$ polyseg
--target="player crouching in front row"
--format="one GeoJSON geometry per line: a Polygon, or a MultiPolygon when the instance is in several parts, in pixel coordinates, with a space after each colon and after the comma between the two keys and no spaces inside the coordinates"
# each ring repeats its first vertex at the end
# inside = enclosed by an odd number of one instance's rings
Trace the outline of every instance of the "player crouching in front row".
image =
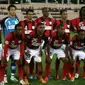
{"type": "Polygon", "coordinates": [[[23,81],[23,70],[22,61],[24,54],[24,37],[22,35],[22,28],[20,24],[17,24],[15,27],[15,31],[13,32],[11,32],[6,36],[4,44],[4,52],[2,58],[2,62],[7,61],[5,60],[9,61],[9,57],[12,55],[14,59],[15,60],[18,67],[18,75],[19,73],[20,84],[25,85],[23,84],[27,84],[23,81]]]}
{"type": "Polygon", "coordinates": [[[77,56],[79,57],[79,61],[83,61],[84,64],[83,69],[84,70],[83,77],[85,80],[85,54],[84,50],[85,46],[85,31],[81,29],[81,30],[78,31],[78,35],[73,36],[70,43],[70,50],[73,60],[76,60],[77,56]]]}
{"type": "MultiPolygon", "coordinates": [[[[57,31],[53,31],[52,34],[51,38],[49,40],[49,44],[50,54],[49,58],[52,59],[54,54],[56,54],[57,58],[60,60],[62,60],[63,64],[64,62],[62,75],[63,80],[67,79],[66,78],[66,74],[67,76],[68,71],[70,68],[68,66],[69,62],[68,51],[68,47],[70,43],[70,38],[69,34],[67,34],[65,33],[65,29],[63,24],[60,24],[57,29],[57,31]]],[[[47,77],[46,75],[45,80],[48,81],[48,76],[47,77]]],[[[49,70],[49,69],[48,68],[48,70],[49,70]]]]}
{"type": "Polygon", "coordinates": [[[47,40],[45,40],[45,36],[44,33],[45,27],[44,23],[39,23],[37,26],[36,30],[32,32],[28,35],[26,35],[26,37],[25,41],[26,39],[25,44],[25,62],[26,60],[25,65],[26,63],[25,68],[25,72],[26,74],[25,75],[27,78],[27,72],[26,71],[28,71],[27,68],[28,70],[28,65],[30,62],[33,56],[35,62],[37,63],[37,70],[39,75],[39,79],[42,83],[46,83],[44,79],[42,77],[42,57],[41,59],[42,53],[42,46],[44,45],[40,45],[44,42],[46,43],[47,40]]]}

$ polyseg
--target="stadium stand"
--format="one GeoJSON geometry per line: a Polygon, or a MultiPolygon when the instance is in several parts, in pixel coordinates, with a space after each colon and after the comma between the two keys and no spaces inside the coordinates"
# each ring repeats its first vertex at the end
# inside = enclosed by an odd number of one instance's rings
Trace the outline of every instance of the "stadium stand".
{"type": "MultiPolygon", "coordinates": [[[[39,3],[34,3],[30,4],[23,4],[19,5],[21,4],[16,4],[17,8],[16,12],[19,19],[22,20],[26,18],[26,16],[25,11],[31,6],[33,6],[35,11],[34,12],[34,17],[32,18],[36,19],[38,17],[42,16],[42,11],[40,10],[44,7],[48,7],[50,11],[50,17],[52,17],[57,19],[61,18],[60,17],[59,11],[62,9],[67,9],[68,14],[68,18],[71,19],[76,18],[74,17],[78,17],[78,11],[82,5],[69,5],[63,4],[65,5],[59,4],[45,4],[41,3],[43,4],[39,3]]],[[[5,9],[9,6],[6,4],[1,4],[0,7],[0,18],[2,18],[8,15],[7,9],[5,9]]]]}

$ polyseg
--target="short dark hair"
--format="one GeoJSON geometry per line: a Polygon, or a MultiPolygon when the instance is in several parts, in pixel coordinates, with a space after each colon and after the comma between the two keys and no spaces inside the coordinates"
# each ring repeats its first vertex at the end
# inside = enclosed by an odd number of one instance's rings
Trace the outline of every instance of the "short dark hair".
{"type": "Polygon", "coordinates": [[[16,9],[16,6],[12,4],[8,6],[8,12],[12,6],[13,7],[16,9]]]}
{"type": "Polygon", "coordinates": [[[17,30],[17,27],[21,27],[21,24],[19,23],[15,25],[15,30],[17,30]]]}
{"type": "Polygon", "coordinates": [[[67,10],[63,9],[65,10],[60,10],[60,16],[63,12],[67,12],[67,10]]]}
{"type": "Polygon", "coordinates": [[[42,13],[44,9],[48,9],[48,7],[43,7],[42,9],[42,13]]]}
{"type": "Polygon", "coordinates": [[[85,7],[85,6],[82,6],[79,12],[80,21],[83,21],[81,12],[85,7]]]}
{"type": "Polygon", "coordinates": [[[34,12],[34,9],[29,9],[31,8],[27,9],[26,14],[28,14],[28,12],[34,12]]]}

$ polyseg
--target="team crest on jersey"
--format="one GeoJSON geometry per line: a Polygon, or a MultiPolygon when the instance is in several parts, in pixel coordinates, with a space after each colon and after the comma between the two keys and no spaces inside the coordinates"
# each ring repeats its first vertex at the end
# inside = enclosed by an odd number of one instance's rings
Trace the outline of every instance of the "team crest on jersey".
{"type": "Polygon", "coordinates": [[[61,41],[64,42],[64,40],[61,41]]]}
{"type": "Polygon", "coordinates": [[[5,41],[5,44],[9,44],[9,41],[5,41]]]}
{"type": "Polygon", "coordinates": [[[23,41],[19,40],[18,43],[19,44],[23,41]]]}
{"type": "Polygon", "coordinates": [[[51,20],[50,22],[49,22],[51,26],[52,24],[51,20]]]}
{"type": "Polygon", "coordinates": [[[27,26],[26,25],[24,29],[27,30],[28,30],[27,26]]]}
{"type": "Polygon", "coordinates": [[[13,40],[10,45],[11,48],[16,48],[17,46],[16,44],[15,46],[15,41],[13,40]]]}
{"type": "Polygon", "coordinates": [[[70,28],[70,25],[67,25],[68,28],[70,28]]]}
{"type": "Polygon", "coordinates": [[[32,29],[35,29],[35,26],[32,26],[32,29]]]}
{"type": "Polygon", "coordinates": [[[81,43],[82,47],[84,44],[85,43],[81,43]]]}
{"type": "Polygon", "coordinates": [[[51,40],[50,36],[49,38],[48,36],[48,40],[51,40]]]}

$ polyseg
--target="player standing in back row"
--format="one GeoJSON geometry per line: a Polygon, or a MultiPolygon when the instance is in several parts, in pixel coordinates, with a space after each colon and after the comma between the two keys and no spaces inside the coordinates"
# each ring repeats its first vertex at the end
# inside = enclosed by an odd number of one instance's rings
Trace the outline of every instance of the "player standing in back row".
{"type": "MultiPolygon", "coordinates": [[[[37,23],[33,20],[34,10],[32,7],[30,8],[26,11],[26,17],[28,18],[23,21],[20,21],[21,25],[22,25],[23,31],[24,36],[31,34],[30,33],[36,29],[37,23]]],[[[29,69],[30,77],[28,78],[33,79],[33,75],[34,67],[34,59],[32,58],[30,63],[29,64],[29,69]]],[[[25,75],[29,72],[25,70],[24,73],[24,80],[27,84],[28,82],[28,80],[26,76],[25,75]]]]}
{"type": "MultiPolygon", "coordinates": [[[[48,38],[50,38],[52,30],[53,30],[53,27],[55,23],[55,19],[49,17],[49,9],[47,7],[43,7],[45,8],[42,8],[42,12],[43,16],[36,19],[37,24],[38,23],[43,22],[45,25],[45,32],[44,33],[48,41],[48,38]]],[[[45,53],[46,46],[45,44],[44,49],[45,54],[46,53],[46,66],[45,70],[46,76],[47,78],[50,74],[50,70],[48,69],[50,69],[49,58],[47,53],[46,51],[45,53]]],[[[46,78],[45,79],[46,81],[46,78]]]]}
{"type": "MultiPolygon", "coordinates": [[[[18,24],[19,21],[17,17],[16,16],[16,6],[14,5],[10,5],[9,4],[8,9],[9,16],[3,19],[1,23],[4,37],[4,39],[9,32],[13,32],[16,24],[18,24]]],[[[19,81],[13,76],[15,76],[16,66],[15,61],[14,63],[12,56],[11,59],[11,78],[10,78],[13,82],[16,81],[14,82],[19,81]]],[[[6,73],[4,78],[4,82],[7,83],[8,82],[7,79],[7,73],[6,73]]]]}

